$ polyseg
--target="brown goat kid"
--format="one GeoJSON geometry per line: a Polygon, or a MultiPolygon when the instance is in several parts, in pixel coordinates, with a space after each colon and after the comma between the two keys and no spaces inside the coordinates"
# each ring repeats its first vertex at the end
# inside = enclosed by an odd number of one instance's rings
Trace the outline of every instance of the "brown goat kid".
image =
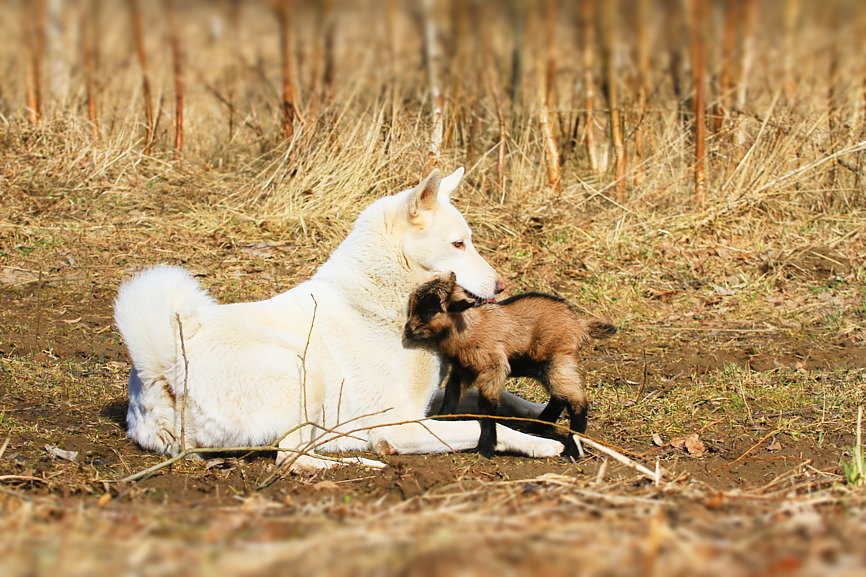
{"type": "MultiPolygon", "coordinates": [[[[617,331],[613,325],[579,316],[565,299],[540,293],[521,294],[497,303],[481,304],[457,285],[455,274],[447,273],[419,286],[410,296],[405,331],[406,340],[432,343],[452,365],[440,414],[453,414],[464,389],[474,382],[479,390],[479,414],[494,416],[498,414],[502,390],[509,376],[531,377],[540,381],[552,398],[538,419],[554,423],[567,408],[572,430],[582,433],[586,430],[588,403],[578,368],[577,350],[591,338],[607,338],[617,331]]],[[[492,456],[497,442],[495,419],[482,419],[478,451],[488,458],[492,456]]],[[[577,447],[569,434],[564,456],[577,457],[577,447]]]]}

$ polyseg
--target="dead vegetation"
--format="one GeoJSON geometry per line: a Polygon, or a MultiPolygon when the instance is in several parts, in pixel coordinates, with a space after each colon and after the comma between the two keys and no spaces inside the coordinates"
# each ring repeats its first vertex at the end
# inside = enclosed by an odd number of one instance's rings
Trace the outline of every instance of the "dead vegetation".
{"type": "Polygon", "coordinates": [[[328,2],[150,2],[83,0],[0,4],[0,347],[0,572],[7,574],[202,574],[218,570],[266,575],[285,569],[340,575],[494,573],[597,574],[857,574],[863,567],[862,442],[856,412],[863,403],[866,327],[863,5],[852,1],[637,2],[640,19],[596,2],[472,3],[328,2]],[[500,457],[488,463],[473,454],[384,458],[393,466],[374,475],[356,467],[311,478],[271,479],[270,457],[229,455],[203,462],[181,461],[136,484],[115,482],[161,461],[129,444],[122,431],[127,358],[109,317],[119,280],[146,263],[171,262],[187,265],[223,302],[266,298],[312,274],[370,199],[411,184],[433,162],[445,168],[467,166],[467,180],[456,201],[474,226],[480,250],[515,289],[547,291],[618,320],[621,335],[586,352],[586,378],[593,400],[588,435],[649,468],[669,472],[658,484],[592,449],[580,463],[500,457]],[[696,133],[699,112],[705,113],[706,133],[696,133]]]}

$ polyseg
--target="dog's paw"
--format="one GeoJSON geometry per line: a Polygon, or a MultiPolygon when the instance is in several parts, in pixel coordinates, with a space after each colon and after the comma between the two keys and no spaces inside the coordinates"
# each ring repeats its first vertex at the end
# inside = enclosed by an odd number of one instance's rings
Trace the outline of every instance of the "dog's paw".
{"type": "Polygon", "coordinates": [[[371,468],[379,469],[384,468],[388,466],[387,464],[380,461],[365,458],[361,457],[350,457],[346,458],[341,458],[341,461],[346,464],[355,464],[366,467],[371,468]]]}
{"type": "Polygon", "coordinates": [[[538,458],[559,456],[564,450],[564,446],[561,442],[551,439],[541,438],[533,438],[529,445],[525,447],[525,452],[527,456],[538,458]]]}

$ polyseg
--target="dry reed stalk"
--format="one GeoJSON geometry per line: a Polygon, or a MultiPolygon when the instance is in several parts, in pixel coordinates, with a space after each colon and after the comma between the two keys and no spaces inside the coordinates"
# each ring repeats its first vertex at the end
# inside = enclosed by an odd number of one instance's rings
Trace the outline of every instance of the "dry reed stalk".
{"type": "Polygon", "coordinates": [[[557,13],[555,0],[546,0],[544,7],[544,34],[545,38],[544,65],[539,67],[540,119],[546,155],[548,182],[551,191],[558,193],[561,189],[561,178],[560,155],[551,118],[551,109],[554,105],[554,88],[556,64],[556,23],[557,13]]]}
{"type": "Polygon", "coordinates": [[[706,7],[705,0],[690,0],[689,4],[690,12],[690,49],[693,79],[693,96],[695,156],[693,168],[694,180],[695,203],[699,210],[703,209],[706,201],[706,121],[705,116],[706,106],[705,102],[706,68],[705,26],[706,14],[706,7]]]}
{"type": "Polygon", "coordinates": [[[184,140],[184,94],[183,61],[183,53],[181,49],[179,36],[177,28],[176,7],[175,0],[164,0],[164,8],[167,19],[169,40],[171,55],[175,97],[175,129],[174,148],[176,157],[181,156],[184,140]]]}
{"type": "MultiPolygon", "coordinates": [[[[861,47],[860,56],[861,67],[860,72],[860,93],[861,110],[860,123],[861,129],[859,137],[862,140],[866,140],[866,42],[863,42],[861,47]]],[[[866,155],[859,155],[857,162],[857,171],[855,177],[855,188],[862,190],[864,169],[866,169],[866,155]]],[[[866,38],[866,9],[861,8],[858,12],[858,36],[861,38],[866,38]]]]}
{"type": "Polygon", "coordinates": [[[635,185],[640,186],[645,176],[645,170],[642,162],[644,158],[644,143],[645,135],[643,130],[647,107],[649,92],[649,50],[646,26],[649,19],[648,6],[650,0],[637,0],[633,22],[634,26],[634,39],[635,59],[637,70],[637,105],[634,133],[634,145],[635,185]]]}
{"type": "MultiPolygon", "coordinates": [[[[505,168],[508,139],[508,131],[501,90],[500,78],[495,62],[495,52],[489,40],[489,36],[481,33],[478,38],[483,65],[481,74],[485,78],[488,92],[493,103],[497,122],[497,145],[496,180],[498,187],[500,204],[505,201],[506,192],[505,188],[506,180],[505,168]]],[[[475,12],[475,21],[480,23],[480,19],[475,12]]]]}
{"type": "Polygon", "coordinates": [[[599,161],[595,133],[594,121],[595,89],[594,69],[595,63],[595,39],[593,23],[595,19],[595,0],[580,0],[581,57],[583,72],[583,101],[584,105],[583,122],[583,133],[582,140],[585,146],[591,169],[595,175],[599,170],[599,161]]]}
{"type": "Polygon", "coordinates": [[[315,118],[322,103],[329,100],[333,83],[333,55],[334,33],[335,29],[333,13],[333,0],[320,0],[315,3],[312,64],[310,68],[309,89],[310,94],[307,113],[310,118],[315,118]]]}
{"type": "MultiPolygon", "coordinates": [[[[827,139],[829,144],[828,150],[836,150],[839,127],[839,97],[837,90],[839,83],[839,52],[838,43],[830,42],[830,61],[827,71],[827,139]]],[[[833,202],[834,193],[837,183],[838,163],[834,160],[828,172],[827,187],[824,193],[824,204],[828,206],[833,202]]]]}
{"type": "Polygon", "coordinates": [[[323,0],[324,24],[324,32],[323,43],[324,59],[322,75],[322,89],[323,93],[322,98],[324,102],[328,103],[332,100],[333,94],[333,86],[335,74],[335,63],[334,50],[336,30],[336,19],[333,7],[333,0],[323,0]]]}
{"type": "Polygon", "coordinates": [[[796,52],[798,37],[798,25],[801,8],[800,0],[787,0],[785,5],[784,20],[784,32],[785,38],[784,42],[785,48],[783,57],[784,79],[784,90],[789,101],[793,100],[796,96],[798,79],[795,70],[795,64],[794,59],[796,52]]]}
{"type": "Polygon", "coordinates": [[[602,2],[599,12],[599,31],[601,62],[604,80],[603,87],[609,110],[609,124],[610,138],[614,156],[615,194],[618,203],[623,204],[626,198],[626,180],[627,160],[624,140],[622,114],[620,107],[616,50],[619,44],[617,25],[615,18],[619,11],[619,4],[617,0],[609,0],[602,2]]]}
{"type": "Polygon", "coordinates": [[[85,8],[82,12],[80,20],[80,37],[82,56],[82,61],[85,77],[85,89],[87,114],[92,136],[95,140],[100,138],[96,84],[97,66],[99,49],[98,44],[98,35],[96,29],[96,23],[99,17],[100,0],[91,0],[89,9],[85,8]]]}
{"type": "Polygon", "coordinates": [[[724,15],[724,28],[722,44],[720,82],[719,94],[714,107],[712,124],[714,132],[720,132],[725,125],[730,111],[729,103],[733,92],[733,76],[732,69],[734,54],[734,48],[740,3],[735,1],[723,3],[724,15]]]}
{"type": "Polygon", "coordinates": [[[383,7],[385,11],[384,19],[388,50],[388,57],[389,73],[388,80],[389,102],[389,107],[387,111],[387,122],[388,130],[386,134],[386,141],[389,145],[394,129],[398,110],[399,92],[397,87],[398,67],[397,62],[399,49],[397,35],[397,11],[396,0],[386,0],[383,7]]]}
{"type": "Polygon", "coordinates": [[[155,120],[153,108],[151,85],[148,68],[148,59],[145,44],[139,0],[127,0],[129,9],[134,42],[141,73],[141,81],[144,104],[146,137],[145,141],[144,154],[150,154],[155,136],[155,120]]]}
{"type": "Polygon", "coordinates": [[[688,98],[684,87],[683,76],[684,60],[682,52],[684,46],[687,42],[684,38],[684,26],[682,14],[682,2],[675,0],[663,0],[665,14],[663,34],[667,42],[668,62],[668,73],[675,102],[675,114],[680,123],[686,124],[690,114],[686,109],[685,105],[688,98]]]}
{"type": "Polygon", "coordinates": [[[27,112],[31,124],[36,124],[41,120],[43,103],[42,92],[42,64],[44,59],[45,43],[45,27],[46,13],[45,0],[36,0],[32,2],[26,0],[22,0],[21,14],[22,18],[22,28],[25,40],[25,53],[27,57],[26,69],[27,73],[27,112]]]}
{"type": "Polygon", "coordinates": [[[435,16],[434,12],[435,0],[423,0],[423,44],[431,106],[431,129],[428,147],[428,169],[436,167],[438,163],[444,135],[444,113],[445,103],[440,84],[438,72],[439,54],[435,16]]]}
{"type": "Polygon", "coordinates": [[[281,63],[282,91],[282,130],[285,140],[291,141],[294,135],[295,121],[297,116],[296,95],[293,67],[292,35],[291,31],[293,4],[293,0],[272,0],[272,6],[278,22],[279,44],[281,63]]]}
{"type": "Polygon", "coordinates": [[[511,60],[511,73],[509,85],[509,93],[512,103],[512,121],[516,123],[517,119],[520,115],[522,108],[523,48],[525,40],[524,35],[525,7],[523,0],[511,0],[509,4],[510,22],[512,41],[511,60]]]}
{"type": "Polygon", "coordinates": [[[474,131],[477,121],[469,112],[469,108],[464,102],[471,99],[464,80],[471,65],[468,56],[470,49],[468,43],[470,39],[469,28],[469,3],[459,2],[451,2],[449,8],[449,16],[451,32],[451,41],[446,52],[449,64],[443,68],[451,71],[449,78],[450,95],[448,99],[450,120],[445,125],[444,143],[453,146],[458,145],[466,147],[466,157],[470,159],[474,157],[474,148],[476,144],[474,136],[474,131]],[[460,137],[455,140],[455,134],[460,137]]]}
{"type": "MultiPolygon", "coordinates": [[[[748,85],[751,78],[754,59],[754,33],[756,17],[756,0],[743,0],[742,15],[742,45],[741,62],[736,89],[736,106],[738,111],[745,110],[748,93],[748,85]]],[[[744,146],[746,141],[746,135],[741,117],[735,124],[735,144],[740,147],[744,146]]]]}
{"type": "Polygon", "coordinates": [[[72,65],[71,62],[70,47],[67,41],[72,35],[67,29],[68,23],[76,21],[75,12],[80,9],[79,3],[68,2],[63,0],[47,0],[45,3],[46,13],[44,30],[45,36],[45,57],[47,93],[46,102],[50,102],[52,110],[60,111],[66,108],[69,104],[72,65]]]}

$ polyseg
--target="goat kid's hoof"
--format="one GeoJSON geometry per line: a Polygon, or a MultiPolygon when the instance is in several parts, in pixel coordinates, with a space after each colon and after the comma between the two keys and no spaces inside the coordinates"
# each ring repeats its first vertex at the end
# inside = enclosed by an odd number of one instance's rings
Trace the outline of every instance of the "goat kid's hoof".
{"type": "Polygon", "coordinates": [[[487,459],[492,459],[495,454],[495,449],[478,446],[476,450],[482,456],[487,459]]]}
{"type": "Polygon", "coordinates": [[[585,458],[581,455],[576,447],[568,447],[561,453],[561,457],[567,461],[572,462],[577,462],[585,458]]]}

